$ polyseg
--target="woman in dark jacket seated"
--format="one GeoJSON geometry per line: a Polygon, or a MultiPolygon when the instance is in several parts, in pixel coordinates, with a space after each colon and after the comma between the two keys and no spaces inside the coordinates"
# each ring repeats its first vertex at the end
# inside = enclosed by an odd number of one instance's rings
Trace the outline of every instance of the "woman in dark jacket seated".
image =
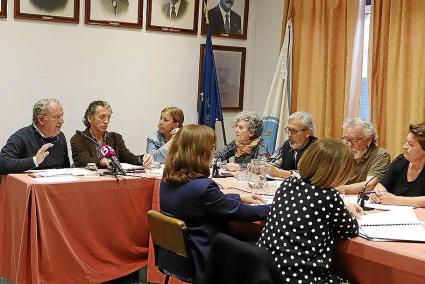
{"type": "Polygon", "coordinates": [[[381,182],[376,185],[374,189],[375,193],[371,195],[371,199],[377,203],[400,205],[409,205],[417,207],[425,207],[425,122],[417,124],[410,124],[406,143],[403,145],[404,153],[395,159],[390,166],[389,170],[384,176],[381,182]]]}
{"type": "MultiPolygon", "coordinates": [[[[210,172],[210,165],[215,147],[216,137],[215,131],[206,126],[198,125],[189,125],[182,128],[175,136],[169,150],[165,165],[163,177],[160,187],[160,208],[163,213],[182,220],[186,223],[189,240],[189,250],[192,257],[193,267],[193,283],[204,283],[206,261],[212,240],[218,232],[228,232],[227,221],[232,220],[241,220],[252,221],[265,219],[270,207],[266,205],[247,205],[251,203],[261,203],[260,197],[252,195],[223,194],[217,184],[209,178],[210,172]]],[[[177,263],[178,259],[168,255],[166,261],[177,263]]]]}
{"type": "Polygon", "coordinates": [[[231,142],[225,147],[216,152],[216,157],[222,161],[234,156],[235,158],[234,163],[230,163],[226,164],[226,170],[231,171],[238,171],[246,167],[252,159],[261,158],[266,158],[268,155],[268,149],[266,143],[262,140],[261,136],[263,129],[263,122],[255,112],[251,111],[242,111],[234,118],[233,125],[236,135],[236,139],[231,142]]]}
{"type": "Polygon", "coordinates": [[[357,205],[344,203],[335,187],[344,184],[350,177],[354,162],[351,152],[346,146],[339,142],[327,138],[313,143],[304,153],[298,164],[301,178],[290,177],[283,182],[275,195],[270,213],[257,245],[271,251],[275,262],[282,274],[284,280],[289,283],[341,283],[340,277],[331,274],[330,268],[335,241],[357,236],[358,232],[358,223],[352,216],[360,216],[363,210],[357,205]]]}

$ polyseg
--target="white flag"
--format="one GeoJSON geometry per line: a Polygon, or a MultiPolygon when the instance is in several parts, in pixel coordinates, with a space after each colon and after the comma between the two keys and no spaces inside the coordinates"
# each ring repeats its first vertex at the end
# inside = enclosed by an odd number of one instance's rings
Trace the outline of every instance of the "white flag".
{"type": "Polygon", "coordinates": [[[276,146],[280,146],[288,138],[284,131],[290,111],[291,91],[292,49],[293,36],[292,31],[292,23],[290,19],[287,23],[283,45],[281,49],[279,59],[271,86],[263,115],[263,120],[264,126],[262,136],[269,148],[269,153],[273,153],[276,146]]]}

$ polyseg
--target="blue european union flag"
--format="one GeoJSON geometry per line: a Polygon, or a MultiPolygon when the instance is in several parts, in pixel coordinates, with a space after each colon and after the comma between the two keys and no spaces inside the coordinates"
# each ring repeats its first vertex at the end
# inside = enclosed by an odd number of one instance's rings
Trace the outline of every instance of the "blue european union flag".
{"type": "Polygon", "coordinates": [[[198,124],[207,125],[214,129],[216,121],[223,121],[222,109],[221,100],[218,83],[216,70],[212,46],[211,35],[209,26],[207,30],[206,42],[204,52],[204,58],[202,72],[202,84],[200,98],[200,106],[198,116],[198,124]]]}

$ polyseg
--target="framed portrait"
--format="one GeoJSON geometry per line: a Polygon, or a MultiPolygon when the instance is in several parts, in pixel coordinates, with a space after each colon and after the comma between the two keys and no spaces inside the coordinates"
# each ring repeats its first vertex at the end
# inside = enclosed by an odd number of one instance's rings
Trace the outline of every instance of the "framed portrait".
{"type": "Polygon", "coordinates": [[[14,16],[15,18],[36,20],[49,21],[71,23],[79,23],[79,0],[15,0],[15,9],[14,16]]]}
{"type": "MultiPolygon", "coordinates": [[[[242,47],[234,47],[218,45],[213,45],[213,50],[217,76],[223,111],[224,110],[233,111],[242,111],[243,107],[244,85],[245,68],[246,52],[246,48],[242,47]]],[[[202,44],[200,50],[199,74],[198,85],[198,94],[201,93],[204,55],[205,44],[202,44]]],[[[198,103],[199,101],[199,95],[198,96],[198,103]]]]}
{"type": "Polygon", "coordinates": [[[147,12],[146,29],[156,31],[180,33],[193,34],[197,34],[198,26],[199,0],[147,0],[147,12]]]}
{"type": "Polygon", "coordinates": [[[142,27],[142,22],[143,0],[85,0],[85,24],[100,25],[116,27],[132,28],[141,29],[142,27]]]}
{"type": "MultiPolygon", "coordinates": [[[[247,37],[248,20],[249,10],[249,0],[207,0],[206,5],[207,5],[206,10],[204,6],[202,11],[207,11],[209,23],[209,27],[213,36],[241,39],[246,39],[247,37]]],[[[207,33],[207,29],[205,13],[202,13],[202,20],[201,31],[204,36],[207,33]]]]}
{"type": "Polygon", "coordinates": [[[0,18],[6,18],[7,14],[7,0],[0,0],[0,18]]]}

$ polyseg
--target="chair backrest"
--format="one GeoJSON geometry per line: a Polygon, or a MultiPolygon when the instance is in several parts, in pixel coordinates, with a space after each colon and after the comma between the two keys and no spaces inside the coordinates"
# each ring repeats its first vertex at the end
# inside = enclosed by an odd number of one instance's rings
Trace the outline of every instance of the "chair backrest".
{"type": "Polygon", "coordinates": [[[226,234],[220,233],[215,236],[211,246],[207,263],[207,268],[205,284],[213,284],[217,283],[224,284],[242,283],[247,284],[273,284],[284,283],[280,272],[277,266],[274,262],[272,255],[267,249],[258,247],[254,244],[240,241],[226,234]]]}
{"type": "Polygon", "coordinates": [[[185,239],[185,234],[186,226],[184,222],[180,220],[166,215],[157,211],[151,210],[147,212],[148,221],[151,233],[152,240],[154,245],[158,246],[178,255],[184,257],[188,257],[187,253],[185,239]]]}

